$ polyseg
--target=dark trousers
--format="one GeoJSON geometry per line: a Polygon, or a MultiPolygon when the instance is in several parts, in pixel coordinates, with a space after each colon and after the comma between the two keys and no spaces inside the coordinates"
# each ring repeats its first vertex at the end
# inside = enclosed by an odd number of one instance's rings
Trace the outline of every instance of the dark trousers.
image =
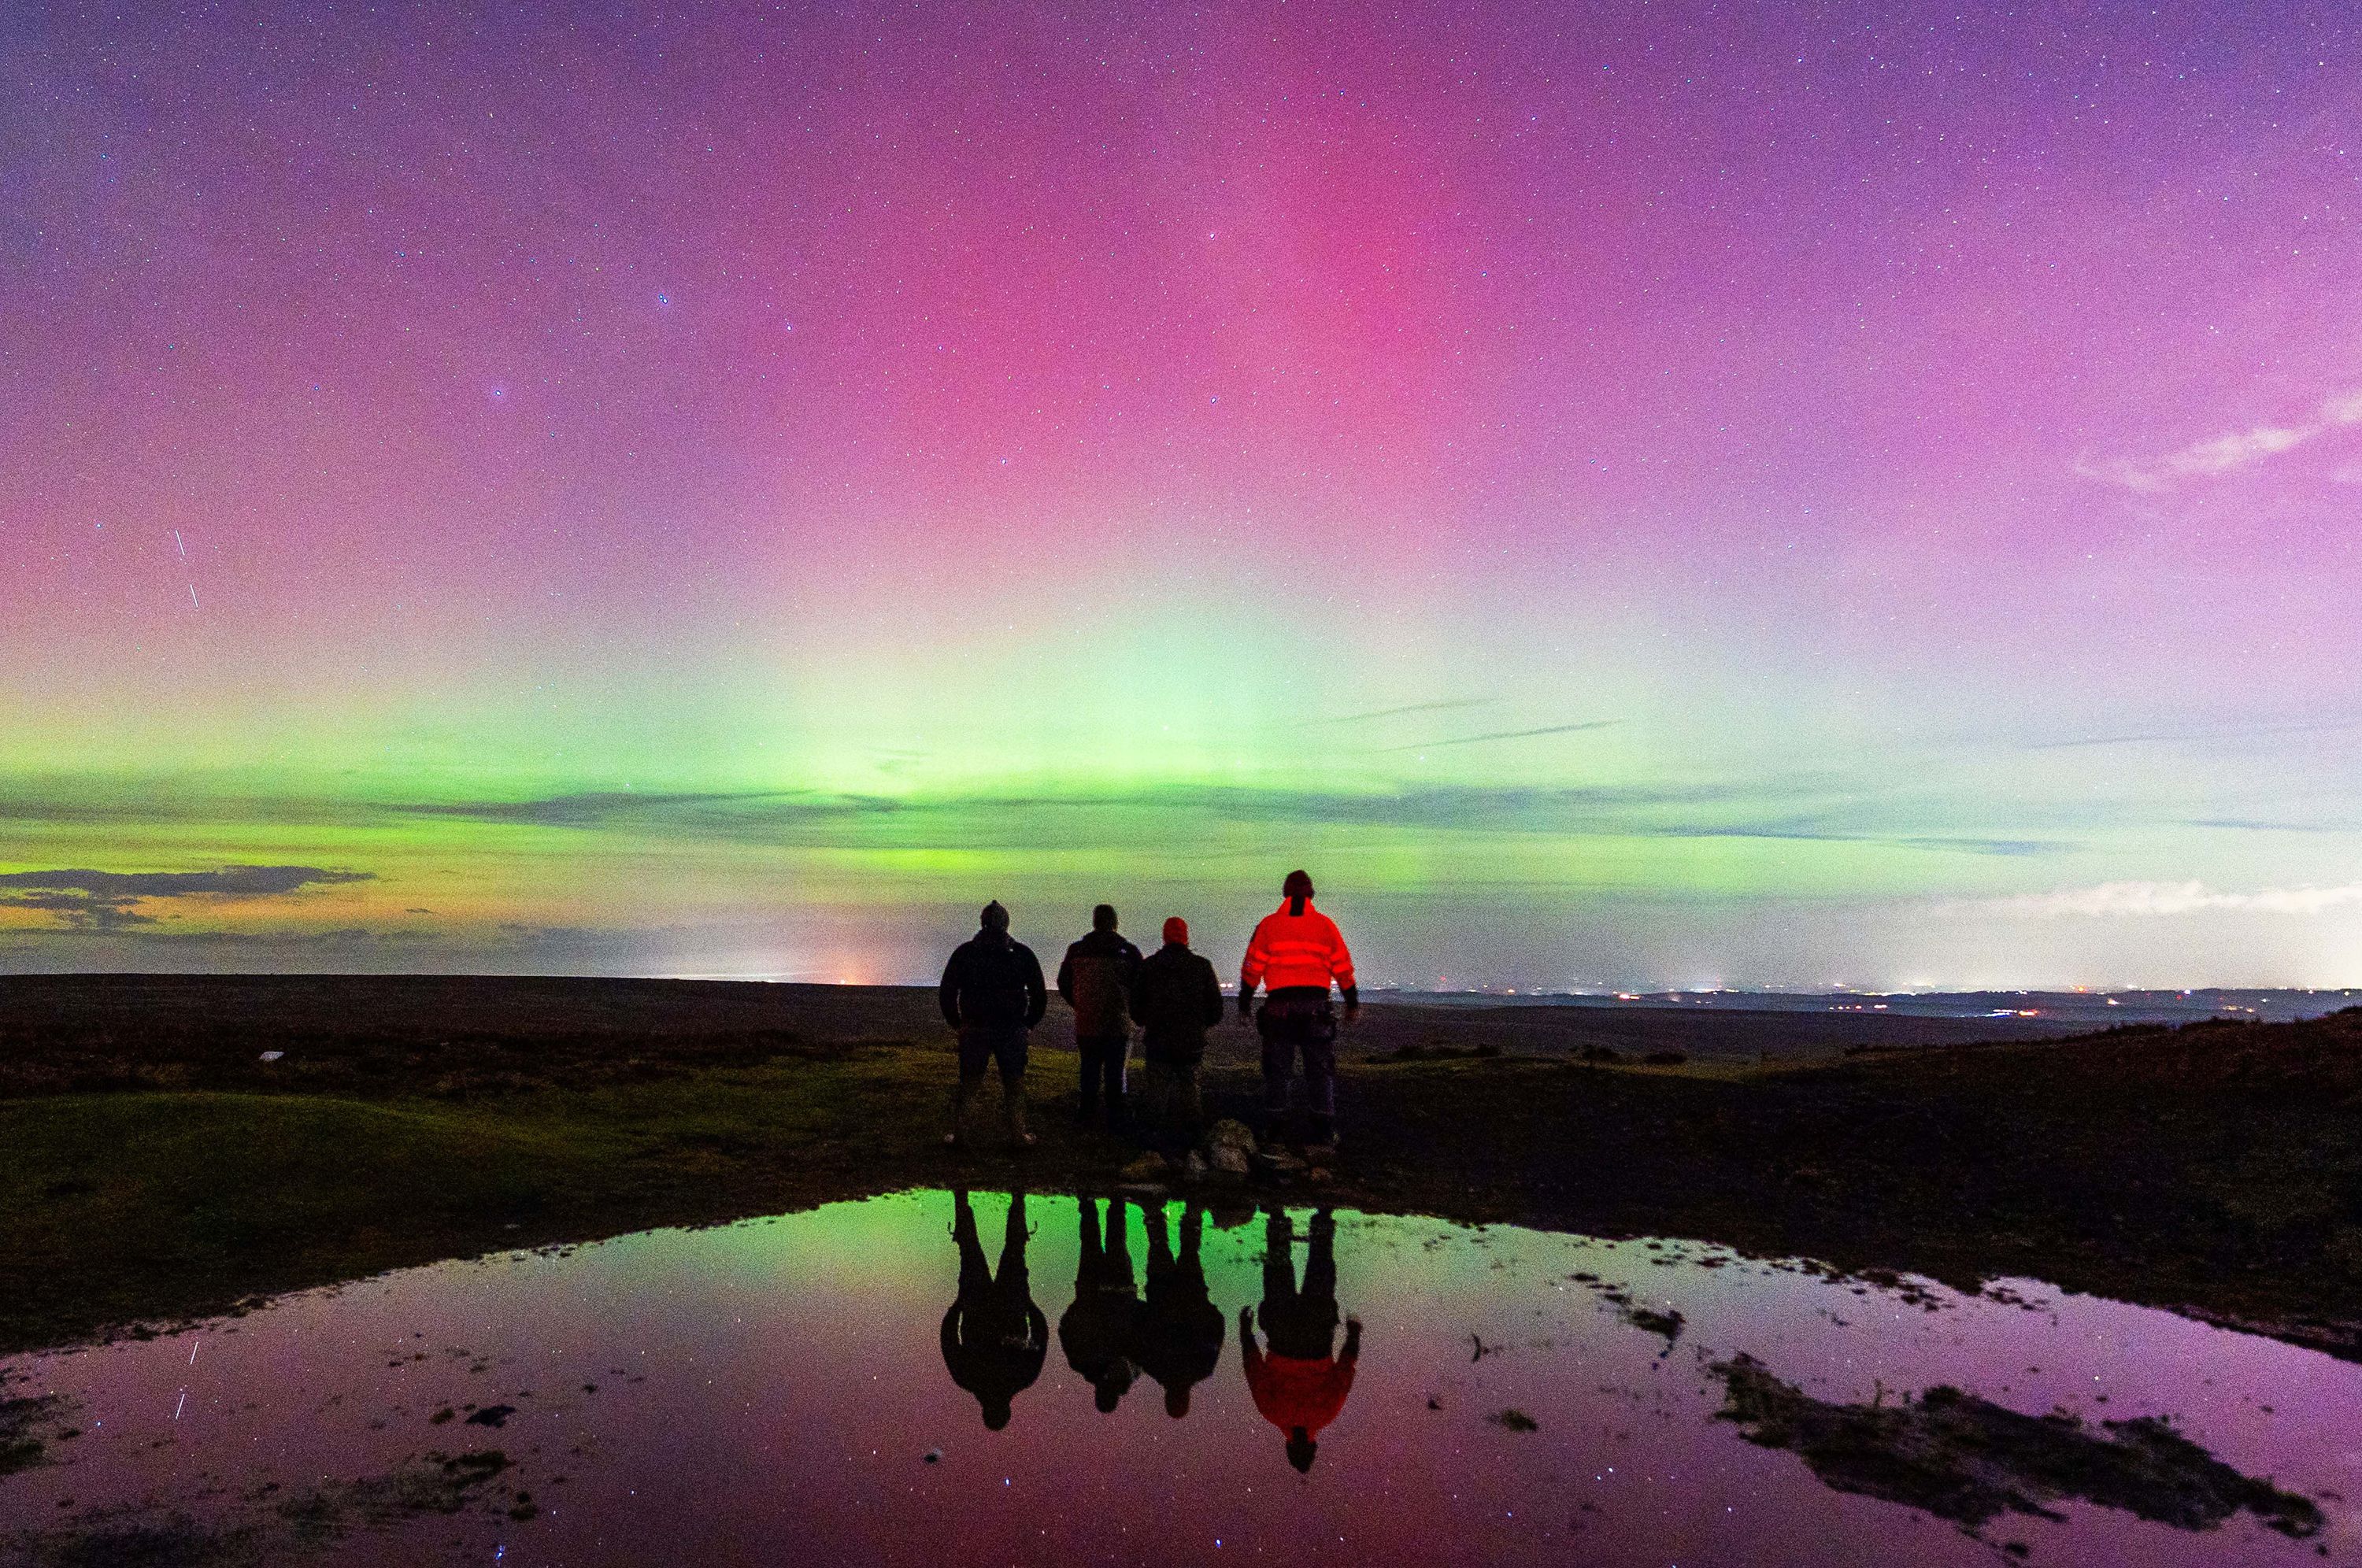
{"type": "Polygon", "coordinates": [[[1336,1300],[1335,1224],[1329,1209],[1317,1211],[1309,1226],[1309,1248],[1300,1290],[1297,1286],[1292,1259],[1293,1226],[1282,1211],[1267,1214],[1263,1299],[1258,1315],[1272,1353],[1317,1362],[1333,1354],[1333,1334],[1341,1316],[1336,1300]]]}
{"type": "Polygon", "coordinates": [[[1103,1086],[1109,1121],[1120,1121],[1123,1116],[1130,1041],[1128,1035],[1107,1036],[1076,1036],[1080,1078],[1080,1114],[1088,1117],[1099,1099],[1103,1086]]]}
{"type": "Polygon", "coordinates": [[[1289,1109],[1295,1065],[1300,1056],[1308,1108],[1316,1118],[1333,1119],[1335,1112],[1335,1021],[1325,990],[1316,998],[1301,998],[1277,993],[1264,1004],[1257,1020],[1261,1035],[1265,1108],[1273,1116],[1284,1116],[1289,1109]]]}

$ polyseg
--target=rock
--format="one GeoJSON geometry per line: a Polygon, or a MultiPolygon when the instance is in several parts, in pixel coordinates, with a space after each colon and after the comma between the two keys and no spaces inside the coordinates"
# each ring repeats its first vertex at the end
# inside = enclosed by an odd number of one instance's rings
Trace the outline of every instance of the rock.
{"type": "Polygon", "coordinates": [[[1144,1154],[1125,1166],[1120,1173],[1120,1179],[1128,1183],[1141,1183],[1160,1182],[1169,1176],[1171,1168],[1164,1157],[1153,1152],[1144,1154]]]}
{"type": "Polygon", "coordinates": [[[1250,1159],[1248,1154],[1233,1145],[1218,1145],[1212,1152],[1209,1163],[1211,1174],[1218,1178],[1243,1179],[1250,1173],[1250,1159]]]}
{"type": "Polygon", "coordinates": [[[1257,1142],[1253,1131],[1238,1120],[1226,1118],[1216,1122],[1209,1129],[1200,1145],[1210,1161],[1218,1150],[1225,1148],[1236,1149],[1242,1155],[1251,1155],[1257,1149],[1257,1142]]]}
{"type": "Polygon", "coordinates": [[[1204,1180],[1209,1174],[1209,1166],[1204,1155],[1192,1149],[1187,1155],[1184,1166],[1184,1174],[1187,1179],[1193,1181],[1204,1180]]]}

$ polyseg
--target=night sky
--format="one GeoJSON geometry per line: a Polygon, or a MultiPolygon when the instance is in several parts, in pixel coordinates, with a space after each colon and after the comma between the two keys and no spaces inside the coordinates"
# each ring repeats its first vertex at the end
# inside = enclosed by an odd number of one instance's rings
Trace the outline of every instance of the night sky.
{"type": "Polygon", "coordinates": [[[1377,983],[1537,985],[2349,984],[2362,977],[2362,28],[2345,4],[1990,6],[1865,4],[16,6],[0,31],[0,967],[488,968],[922,979],[995,895],[1039,946],[1061,945],[1106,897],[1139,935],[1183,912],[1224,969],[1291,865],[1308,865],[1377,983]]]}

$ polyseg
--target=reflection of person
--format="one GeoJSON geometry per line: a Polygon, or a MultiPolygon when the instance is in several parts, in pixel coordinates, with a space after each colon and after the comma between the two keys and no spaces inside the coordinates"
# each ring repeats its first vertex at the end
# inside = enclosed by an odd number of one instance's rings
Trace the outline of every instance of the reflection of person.
{"type": "Polygon", "coordinates": [[[941,1321],[941,1344],[944,1361],[955,1383],[978,1398],[986,1428],[999,1431],[1010,1423],[1013,1398],[1037,1381],[1050,1343],[1046,1316],[1032,1299],[1025,1253],[1028,1232],[1023,1192],[1011,1193],[998,1275],[988,1267],[968,1196],[962,1190],[954,1192],[955,1209],[954,1234],[960,1252],[957,1298],[941,1321]]]}
{"type": "Polygon", "coordinates": [[[1130,1022],[1127,1017],[1127,993],[1142,960],[1138,948],[1117,933],[1118,913],[1110,905],[1101,904],[1093,909],[1093,931],[1068,947],[1056,977],[1056,989],[1073,1009],[1081,1076],[1077,1121],[1087,1125],[1093,1116],[1103,1077],[1108,1123],[1112,1130],[1123,1123],[1130,1022]]]}
{"type": "Polygon", "coordinates": [[[1206,1031],[1221,1021],[1223,1007],[1219,982],[1211,964],[1189,949],[1187,922],[1175,915],[1163,923],[1164,946],[1142,963],[1133,979],[1129,1000],[1131,1017],[1143,1028],[1144,1082],[1142,1098],[1148,1117],[1183,1143],[1194,1142],[1202,1110],[1198,1074],[1206,1052],[1206,1031]]]}
{"type": "Polygon", "coordinates": [[[1205,1215],[1198,1204],[1187,1204],[1181,1223],[1181,1250],[1176,1259],[1170,1243],[1167,1215],[1161,1202],[1144,1208],[1148,1243],[1144,1307],[1140,1314],[1136,1354],[1142,1368],[1164,1388],[1166,1412],[1176,1420],[1187,1415],[1194,1386],[1210,1376],[1218,1364],[1224,1337],[1223,1315],[1211,1302],[1199,1253],[1205,1215]]]}
{"type": "Polygon", "coordinates": [[[1030,1029],[1040,1021],[1046,1009],[1046,990],[1039,964],[1030,949],[1010,937],[1008,911],[996,900],[984,908],[977,934],[954,951],[939,983],[939,1009],[958,1037],[958,1077],[952,1099],[952,1128],[944,1140],[952,1146],[961,1143],[966,1106],[983,1078],[988,1062],[999,1065],[1004,1093],[1004,1110],[1012,1142],[1022,1148],[1037,1141],[1026,1129],[1024,1080],[1030,1029]]]}
{"type": "Polygon", "coordinates": [[[1292,1256],[1293,1232],[1289,1218],[1277,1209],[1268,1211],[1261,1324],[1269,1346],[1267,1354],[1255,1344],[1256,1310],[1242,1307],[1239,1320],[1247,1382],[1259,1412],[1286,1434],[1286,1452],[1293,1467],[1308,1474],[1317,1452],[1316,1435],[1338,1417],[1352,1385],[1362,1333],[1359,1320],[1348,1319],[1341,1356],[1331,1351],[1340,1312],[1335,1298],[1334,1220],[1326,1209],[1317,1211],[1310,1224],[1309,1250],[1300,1292],[1296,1284],[1292,1256]]]}
{"type": "Polygon", "coordinates": [[[1079,1198],[1080,1242],[1075,1300],[1059,1321],[1059,1339],[1071,1368],[1093,1386],[1098,1410],[1112,1413],[1135,1379],[1138,1369],[1131,1358],[1134,1320],[1139,1309],[1131,1261],[1128,1249],[1128,1206],[1120,1199],[1109,1204],[1102,1242],[1098,1199],[1079,1198]]]}
{"type": "Polygon", "coordinates": [[[1262,1061],[1265,1090],[1266,1136],[1276,1136],[1288,1115],[1294,1064],[1299,1055],[1314,1144],[1331,1145],[1335,1137],[1335,1043],[1337,1025],[1329,1002],[1332,979],[1341,989],[1347,1023],[1359,1016],[1358,988],[1351,955],[1334,921],[1312,907],[1314,889],[1308,874],[1299,868],[1284,878],[1284,903],[1257,924],[1242,963],[1239,997],[1241,1019],[1252,1018],[1254,991],[1267,980],[1270,993],[1257,1021],[1263,1043],[1262,1061]]]}

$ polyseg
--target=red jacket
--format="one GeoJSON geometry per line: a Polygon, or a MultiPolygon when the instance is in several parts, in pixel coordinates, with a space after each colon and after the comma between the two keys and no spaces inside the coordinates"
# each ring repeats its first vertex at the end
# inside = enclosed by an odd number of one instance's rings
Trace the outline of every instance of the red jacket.
{"type": "Polygon", "coordinates": [[[1241,973],[1242,994],[1250,994],[1265,982],[1273,991],[1296,987],[1315,987],[1326,991],[1333,979],[1341,987],[1350,988],[1356,985],[1352,957],[1337,925],[1306,900],[1302,915],[1290,915],[1286,902],[1258,923],[1248,947],[1241,973]]]}
{"type": "Polygon", "coordinates": [[[1315,1436],[1340,1415],[1353,1381],[1355,1366],[1353,1360],[1309,1360],[1261,1353],[1250,1339],[1244,1348],[1245,1373],[1255,1405],[1265,1419],[1285,1432],[1299,1428],[1315,1436]]]}

